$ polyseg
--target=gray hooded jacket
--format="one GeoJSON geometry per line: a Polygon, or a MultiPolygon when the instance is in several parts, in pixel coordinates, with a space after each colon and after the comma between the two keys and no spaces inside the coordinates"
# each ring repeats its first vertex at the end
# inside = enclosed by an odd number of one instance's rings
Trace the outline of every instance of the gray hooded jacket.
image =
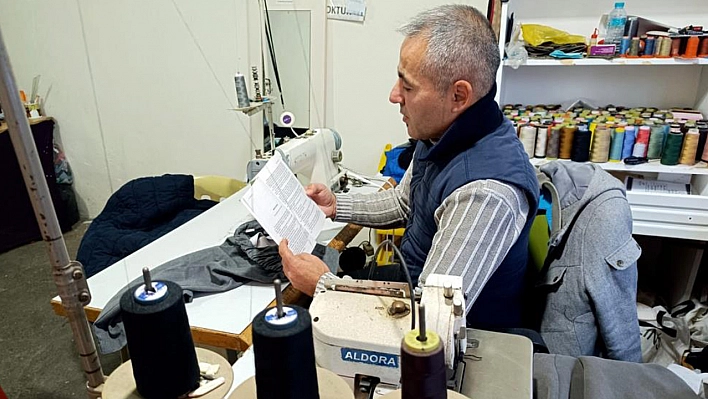
{"type": "Polygon", "coordinates": [[[541,167],[541,171],[553,185],[541,178],[542,187],[549,189],[553,198],[553,224],[549,246],[548,268],[538,284],[546,294],[540,332],[551,353],[573,356],[600,355],[617,360],[641,362],[640,334],[636,309],[637,274],[636,262],[642,251],[632,237],[632,216],[622,183],[596,165],[555,161],[541,167]]]}

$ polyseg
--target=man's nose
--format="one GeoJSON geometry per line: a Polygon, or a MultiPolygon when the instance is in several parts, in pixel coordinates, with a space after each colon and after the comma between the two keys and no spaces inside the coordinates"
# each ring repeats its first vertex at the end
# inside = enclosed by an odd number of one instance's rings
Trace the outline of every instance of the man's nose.
{"type": "Polygon", "coordinates": [[[390,93],[389,97],[389,101],[394,104],[402,104],[403,100],[401,95],[400,86],[397,81],[393,87],[390,93]]]}

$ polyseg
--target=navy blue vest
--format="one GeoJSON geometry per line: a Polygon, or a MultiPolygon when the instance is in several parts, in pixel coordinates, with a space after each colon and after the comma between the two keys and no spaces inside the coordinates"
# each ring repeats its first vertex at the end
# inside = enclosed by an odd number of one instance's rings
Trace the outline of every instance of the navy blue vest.
{"type": "Polygon", "coordinates": [[[436,210],[453,191],[475,180],[492,179],[511,184],[525,192],[529,205],[529,215],[525,226],[520,236],[481,292],[467,317],[468,326],[479,328],[521,327],[521,305],[528,255],[528,237],[531,224],[537,208],[539,191],[535,172],[511,124],[503,115],[494,99],[496,87],[457,118],[437,143],[419,141],[415,151],[410,190],[410,213],[401,246],[401,250],[415,285],[421,272],[437,229],[433,216],[436,210]]]}

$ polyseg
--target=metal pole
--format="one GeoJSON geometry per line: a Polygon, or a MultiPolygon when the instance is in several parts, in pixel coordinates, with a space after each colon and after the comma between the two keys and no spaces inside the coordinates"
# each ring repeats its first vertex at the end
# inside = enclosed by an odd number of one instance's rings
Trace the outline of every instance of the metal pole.
{"type": "Polygon", "coordinates": [[[27,118],[25,109],[19,97],[19,93],[1,31],[0,32],[0,101],[4,110],[12,143],[20,165],[25,183],[43,239],[47,245],[54,280],[74,336],[87,382],[88,398],[100,398],[102,386],[105,379],[97,354],[93,337],[83,307],[90,302],[91,297],[81,264],[70,259],[62,234],[27,118]]]}
{"type": "Polygon", "coordinates": [[[272,102],[268,101],[269,102],[265,103],[268,121],[268,125],[270,142],[270,151],[271,155],[275,155],[275,142],[274,140],[275,136],[274,129],[273,110],[273,106],[272,102]]]}

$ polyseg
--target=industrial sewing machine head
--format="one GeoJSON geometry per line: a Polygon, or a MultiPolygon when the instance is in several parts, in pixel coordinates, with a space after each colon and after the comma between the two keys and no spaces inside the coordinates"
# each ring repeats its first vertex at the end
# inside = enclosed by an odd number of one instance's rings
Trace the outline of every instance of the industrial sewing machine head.
{"type": "MultiPolygon", "coordinates": [[[[334,130],[325,128],[310,129],[300,136],[292,139],[277,147],[276,151],[280,153],[284,161],[303,184],[315,183],[322,183],[333,189],[338,188],[339,163],[342,159],[341,144],[341,136],[334,130]]],[[[268,160],[266,157],[257,155],[256,159],[249,161],[247,168],[247,175],[249,182],[258,173],[268,160]]]]}
{"type": "MultiPolygon", "coordinates": [[[[401,342],[405,334],[412,329],[411,294],[408,283],[331,279],[325,282],[326,290],[317,294],[310,307],[312,319],[316,361],[319,366],[332,371],[344,378],[357,392],[377,384],[385,388],[396,389],[401,379],[400,358],[401,342]]],[[[429,275],[423,288],[420,303],[426,306],[425,323],[428,329],[437,332],[444,346],[449,389],[459,391],[464,372],[461,360],[467,348],[466,327],[461,276],[429,275]]],[[[415,309],[420,305],[413,301],[415,309]]]]}

